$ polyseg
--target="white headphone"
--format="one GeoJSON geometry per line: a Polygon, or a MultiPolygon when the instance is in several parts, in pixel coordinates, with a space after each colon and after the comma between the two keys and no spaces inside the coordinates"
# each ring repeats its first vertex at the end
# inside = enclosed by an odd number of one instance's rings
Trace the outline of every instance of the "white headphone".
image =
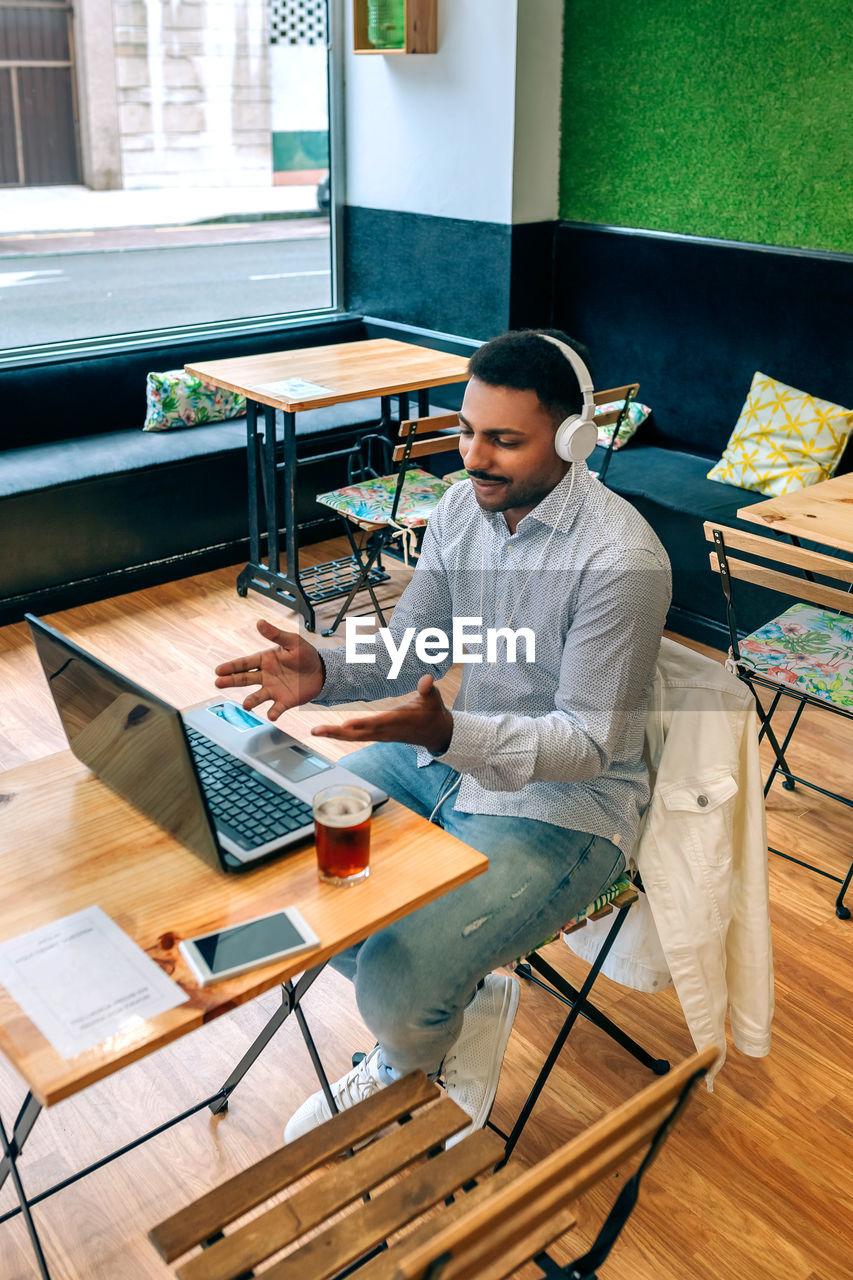
{"type": "Polygon", "coordinates": [[[596,445],[598,432],[594,417],[593,383],[589,370],[577,352],[565,343],[548,334],[539,332],[538,336],[557,347],[571,364],[577,378],[583,396],[582,413],[568,416],[557,428],[554,444],[557,455],[567,462],[583,461],[591,455],[596,445]]]}

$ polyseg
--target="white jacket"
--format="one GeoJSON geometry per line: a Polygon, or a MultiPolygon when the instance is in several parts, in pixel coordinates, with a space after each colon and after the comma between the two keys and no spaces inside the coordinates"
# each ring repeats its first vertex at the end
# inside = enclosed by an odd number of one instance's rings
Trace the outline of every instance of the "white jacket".
{"type": "MultiPolygon", "coordinates": [[[[646,734],[646,748],[652,779],[652,797],[632,860],[640,872],[647,899],[634,906],[602,971],[619,982],[649,990],[665,986],[668,967],[697,1050],[714,1043],[721,1055],[707,1078],[709,1085],[725,1058],[727,1009],[735,1046],[748,1055],[760,1057],[769,1053],[774,1001],[766,829],[754,702],[749,690],[720,664],[665,637],[661,643],[646,734]],[[636,912],[636,922],[625,943],[623,937],[636,912]]],[[[569,946],[587,960],[593,959],[611,922],[606,918],[566,937],[569,946]]]]}

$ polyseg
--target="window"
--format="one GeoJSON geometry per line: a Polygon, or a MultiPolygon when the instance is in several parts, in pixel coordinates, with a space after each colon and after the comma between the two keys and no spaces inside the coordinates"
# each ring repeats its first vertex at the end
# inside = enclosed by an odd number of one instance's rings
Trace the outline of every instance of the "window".
{"type": "Polygon", "coordinates": [[[110,339],[154,331],[200,329],[327,310],[335,305],[330,186],[329,0],[73,0],[5,0],[0,7],[0,313],[1,348],[110,339]]]}

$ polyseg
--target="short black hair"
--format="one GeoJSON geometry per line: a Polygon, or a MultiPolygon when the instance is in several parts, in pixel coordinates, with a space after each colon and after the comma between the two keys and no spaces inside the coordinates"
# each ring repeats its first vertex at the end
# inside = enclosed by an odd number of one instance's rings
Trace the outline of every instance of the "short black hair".
{"type": "Polygon", "coordinates": [[[581,410],[583,399],[575,372],[568,360],[553,344],[542,339],[543,334],[553,337],[569,346],[578,353],[589,369],[590,365],[587,349],[559,329],[524,329],[510,331],[485,343],[472,356],[469,362],[469,374],[492,386],[534,391],[544,408],[554,419],[556,425],[566,417],[581,410]]]}

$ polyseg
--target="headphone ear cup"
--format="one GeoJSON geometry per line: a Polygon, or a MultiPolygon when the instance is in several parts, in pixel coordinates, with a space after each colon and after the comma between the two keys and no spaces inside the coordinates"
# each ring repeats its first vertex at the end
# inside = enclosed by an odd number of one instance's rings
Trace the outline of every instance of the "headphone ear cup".
{"type": "Polygon", "coordinates": [[[585,461],[593,452],[597,444],[598,434],[596,424],[587,418],[577,423],[573,431],[571,441],[571,456],[573,461],[585,461]]]}
{"type": "Polygon", "coordinates": [[[562,422],[557,430],[554,443],[556,452],[564,461],[573,462],[585,461],[592,453],[597,443],[597,428],[594,422],[579,415],[571,415],[562,422]]]}
{"type": "Polygon", "coordinates": [[[557,429],[555,436],[554,445],[557,455],[565,461],[572,461],[570,449],[571,439],[574,426],[579,420],[579,415],[572,415],[563,420],[557,429]]]}

